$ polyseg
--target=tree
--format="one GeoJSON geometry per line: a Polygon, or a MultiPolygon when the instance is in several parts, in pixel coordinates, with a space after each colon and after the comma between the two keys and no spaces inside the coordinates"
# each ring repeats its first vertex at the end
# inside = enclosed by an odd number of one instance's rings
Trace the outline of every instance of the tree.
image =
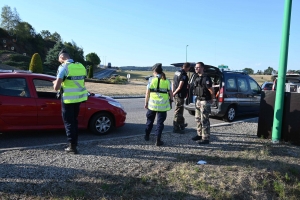
{"type": "Polygon", "coordinates": [[[1,27],[6,30],[9,31],[13,31],[17,25],[17,24],[21,22],[21,20],[17,11],[15,7],[13,12],[9,6],[5,5],[6,6],[2,7],[1,18],[1,27]]]}
{"type": "Polygon", "coordinates": [[[269,66],[268,69],[264,70],[264,75],[271,75],[273,70],[275,70],[273,68],[269,66]]]}
{"type": "Polygon", "coordinates": [[[57,68],[60,63],[58,61],[58,53],[64,48],[66,47],[60,42],[57,42],[48,52],[46,56],[46,60],[45,63],[48,67],[49,65],[49,69],[57,69],[57,68]]]}
{"type": "Polygon", "coordinates": [[[258,70],[256,74],[258,75],[262,75],[263,74],[261,70],[258,70]]]}
{"type": "Polygon", "coordinates": [[[54,32],[54,33],[50,35],[49,40],[51,40],[55,42],[61,42],[62,41],[62,37],[61,39],[60,33],[59,35],[57,32],[54,32]]]}
{"type": "Polygon", "coordinates": [[[95,66],[99,65],[101,61],[97,54],[95,53],[90,53],[86,55],[86,61],[90,62],[90,64],[91,62],[93,66],[95,66]]]}
{"type": "Polygon", "coordinates": [[[77,46],[77,44],[73,41],[71,42],[65,42],[64,45],[67,50],[68,51],[70,56],[75,62],[79,62],[83,64],[83,65],[87,64],[85,62],[83,49],[77,46]]]}
{"type": "Polygon", "coordinates": [[[35,30],[32,26],[32,25],[27,22],[20,22],[20,24],[19,22],[15,28],[15,32],[18,38],[22,40],[23,41],[28,41],[30,39],[35,38],[36,35],[35,30]]]}
{"type": "Polygon", "coordinates": [[[35,73],[42,73],[43,71],[42,61],[40,55],[38,53],[34,53],[31,59],[31,61],[29,66],[29,70],[35,73]]]}
{"type": "Polygon", "coordinates": [[[254,70],[250,68],[244,68],[243,71],[244,71],[248,74],[254,74],[254,70]]]}
{"type": "Polygon", "coordinates": [[[48,30],[42,30],[40,33],[40,34],[42,37],[42,38],[46,40],[50,38],[51,34],[48,30]]]}
{"type": "Polygon", "coordinates": [[[88,78],[93,78],[93,66],[91,65],[90,64],[88,74],[88,78]]]}

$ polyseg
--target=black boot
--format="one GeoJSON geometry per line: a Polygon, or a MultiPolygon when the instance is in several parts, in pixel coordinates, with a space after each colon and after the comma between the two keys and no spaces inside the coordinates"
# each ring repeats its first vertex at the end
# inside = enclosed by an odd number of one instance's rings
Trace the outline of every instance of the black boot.
{"type": "Polygon", "coordinates": [[[146,133],[144,137],[145,141],[149,141],[149,138],[150,134],[146,133]]]}
{"type": "Polygon", "coordinates": [[[209,140],[201,140],[197,143],[200,145],[205,144],[209,144],[209,140]]]}
{"type": "Polygon", "coordinates": [[[188,125],[188,123],[185,123],[180,125],[180,129],[184,131],[185,129],[188,125]]]}
{"type": "Polygon", "coordinates": [[[184,128],[182,129],[180,125],[179,125],[175,122],[173,120],[173,133],[185,134],[184,133],[184,128]]]}
{"type": "Polygon", "coordinates": [[[195,141],[202,140],[202,136],[199,136],[197,135],[193,137],[192,140],[195,141]]]}
{"type": "Polygon", "coordinates": [[[68,153],[77,154],[78,152],[76,147],[77,146],[70,143],[68,147],[66,148],[65,149],[66,152],[68,153]]]}
{"type": "Polygon", "coordinates": [[[161,137],[159,136],[158,135],[156,142],[155,146],[156,145],[157,146],[161,146],[165,143],[162,141],[161,142],[161,137]]]}

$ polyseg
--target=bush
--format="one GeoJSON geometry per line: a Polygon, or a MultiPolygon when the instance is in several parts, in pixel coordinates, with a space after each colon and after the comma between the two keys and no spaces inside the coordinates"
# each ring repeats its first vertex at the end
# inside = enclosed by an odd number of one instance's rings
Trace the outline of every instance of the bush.
{"type": "Polygon", "coordinates": [[[6,61],[4,62],[3,63],[3,64],[8,65],[14,67],[20,68],[22,70],[28,70],[28,67],[29,63],[25,62],[18,62],[10,61],[6,61]]]}
{"type": "Polygon", "coordinates": [[[29,70],[35,73],[42,73],[43,71],[42,61],[40,55],[37,53],[36,53],[32,56],[31,61],[29,66],[29,70]]]}
{"type": "Polygon", "coordinates": [[[93,78],[93,66],[91,65],[90,64],[88,74],[88,78],[93,78]]]}
{"type": "Polygon", "coordinates": [[[19,54],[14,54],[10,56],[10,61],[19,62],[25,62],[30,63],[30,58],[26,56],[19,54]]]}

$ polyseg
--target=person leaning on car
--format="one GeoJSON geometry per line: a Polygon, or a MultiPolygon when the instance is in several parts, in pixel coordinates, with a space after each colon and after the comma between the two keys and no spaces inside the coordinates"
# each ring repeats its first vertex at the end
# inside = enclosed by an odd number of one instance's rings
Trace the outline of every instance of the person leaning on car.
{"type": "Polygon", "coordinates": [[[167,111],[171,110],[171,104],[173,100],[171,89],[171,85],[169,80],[167,80],[162,68],[162,64],[157,62],[152,68],[153,73],[154,77],[150,78],[147,87],[145,98],[145,104],[144,108],[148,109],[146,115],[147,119],[145,131],[145,135],[144,140],[149,141],[149,137],[152,130],[154,121],[157,114],[157,126],[155,131],[156,137],[156,146],[160,146],[164,144],[161,140],[161,135],[164,128],[164,122],[167,116],[167,111]]]}
{"type": "Polygon", "coordinates": [[[186,97],[188,93],[188,79],[187,72],[189,71],[190,67],[190,63],[186,62],[182,67],[183,68],[177,71],[176,71],[173,79],[173,83],[172,90],[175,101],[175,107],[173,123],[173,132],[176,133],[184,133],[184,130],[187,125],[183,116],[184,110],[184,100],[186,97]]]}
{"type": "Polygon", "coordinates": [[[65,150],[68,153],[72,153],[77,154],[78,136],[78,116],[81,102],[86,101],[88,97],[88,93],[85,87],[84,80],[86,76],[86,70],[84,66],[80,63],[74,62],[66,51],[62,50],[58,56],[58,60],[61,64],[58,69],[57,73],[57,77],[53,84],[54,90],[59,91],[59,89],[61,94],[62,116],[65,127],[67,138],[69,145],[65,150]]]}
{"type": "Polygon", "coordinates": [[[212,81],[210,77],[205,75],[204,70],[204,63],[202,62],[198,62],[195,67],[195,71],[197,74],[197,76],[194,82],[194,93],[197,97],[195,115],[195,119],[197,123],[197,134],[196,136],[191,139],[198,142],[198,144],[209,144],[210,136],[210,126],[209,115],[211,111],[211,104],[213,100],[215,98],[212,86],[212,81]]]}

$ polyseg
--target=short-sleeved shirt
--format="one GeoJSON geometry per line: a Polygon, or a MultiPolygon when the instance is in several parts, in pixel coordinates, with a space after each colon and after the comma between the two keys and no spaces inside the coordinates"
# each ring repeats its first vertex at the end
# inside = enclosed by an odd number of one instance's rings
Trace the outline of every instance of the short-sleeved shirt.
{"type": "Polygon", "coordinates": [[[178,97],[181,98],[185,98],[187,96],[188,90],[188,78],[189,80],[187,73],[183,70],[185,69],[181,69],[181,70],[175,72],[173,80],[174,84],[175,88],[174,86],[174,92],[177,89],[180,83],[180,81],[184,81],[182,82],[184,83],[182,87],[178,93],[178,97]]]}
{"type": "Polygon", "coordinates": [[[57,72],[57,78],[61,79],[65,79],[63,78],[66,77],[68,74],[67,68],[65,66],[70,63],[73,63],[74,62],[73,59],[68,59],[67,61],[59,66],[57,72]]]}

